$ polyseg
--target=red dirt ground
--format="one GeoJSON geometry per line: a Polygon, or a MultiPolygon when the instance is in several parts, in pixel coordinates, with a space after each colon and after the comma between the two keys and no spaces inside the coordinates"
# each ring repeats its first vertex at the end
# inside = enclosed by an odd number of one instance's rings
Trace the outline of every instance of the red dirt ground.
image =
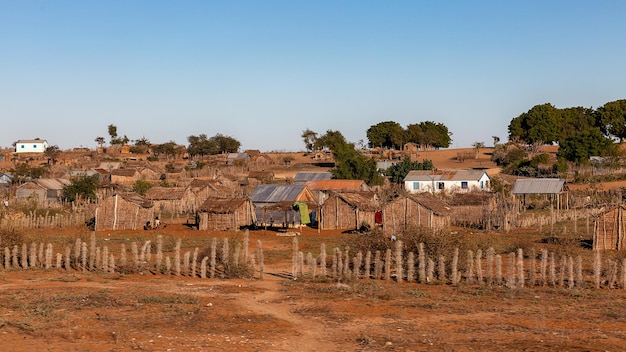
{"type": "MultiPolygon", "coordinates": [[[[291,268],[291,239],[269,231],[252,231],[250,244],[261,238],[266,256],[265,279],[204,279],[147,274],[137,275],[86,273],[39,269],[0,271],[0,351],[355,351],[513,351],[622,351],[626,345],[626,290],[612,290],[537,288],[513,289],[405,283],[364,279],[339,284],[331,280],[291,280],[286,274],[291,268]]],[[[305,229],[299,237],[301,250],[317,252],[321,243],[335,243],[342,234],[305,229]]],[[[226,234],[191,231],[180,225],[170,225],[160,233],[176,238],[183,237],[183,243],[226,234]]],[[[98,233],[98,242],[109,239],[111,243],[132,233],[98,233]]],[[[57,232],[53,234],[71,238],[89,236],[84,230],[57,232]]]]}

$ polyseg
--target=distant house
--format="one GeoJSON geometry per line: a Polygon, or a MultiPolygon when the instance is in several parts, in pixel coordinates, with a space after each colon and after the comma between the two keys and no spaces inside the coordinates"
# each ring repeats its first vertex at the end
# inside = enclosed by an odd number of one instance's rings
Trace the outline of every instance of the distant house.
{"type": "Polygon", "coordinates": [[[383,206],[382,213],[382,217],[383,233],[389,235],[402,233],[408,230],[415,230],[415,228],[422,227],[438,230],[447,228],[450,224],[452,211],[451,207],[443,201],[427,192],[411,194],[400,194],[383,206]]]}
{"type": "Polygon", "coordinates": [[[293,179],[293,184],[304,184],[310,181],[329,180],[332,178],[332,174],[329,172],[297,172],[293,179]]]}
{"type": "Polygon", "coordinates": [[[305,185],[283,184],[261,184],[256,187],[250,196],[256,210],[257,225],[262,226],[271,226],[294,227],[302,224],[300,210],[294,208],[294,204],[298,202],[306,204],[309,209],[313,208],[317,205],[316,198],[310,190],[305,185]]]}
{"type": "Polygon", "coordinates": [[[122,167],[122,163],[121,162],[105,161],[103,162],[99,163],[101,164],[95,169],[103,169],[109,171],[109,172],[114,169],[119,169],[122,167]]]}
{"type": "Polygon", "coordinates": [[[8,193],[10,190],[13,181],[13,177],[9,174],[5,173],[1,174],[0,175],[0,192],[4,193],[8,193]]]}
{"type": "Polygon", "coordinates": [[[249,226],[255,223],[255,214],[253,205],[249,198],[242,197],[236,198],[219,198],[211,197],[201,204],[198,210],[198,229],[207,231],[210,230],[218,231],[237,230],[243,227],[249,226]]]}
{"type": "Polygon", "coordinates": [[[15,153],[44,153],[49,146],[47,140],[35,139],[33,140],[17,140],[15,147],[15,153]]]}
{"type": "Polygon", "coordinates": [[[137,169],[133,168],[127,168],[123,169],[114,169],[110,170],[111,183],[115,184],[124,185],[132,185],[138,180],[140,180],[140,175],[137,169]]]}
{"type": "Polygon", "coordinates": [[[435,193],[440,192],[459,193],[468,192],[476,190],[486,191],[490,191],[490,178],[485,170],[479,170],[473,169],[471,170],[413,170],[408,173],[404,180],[405,190],[410,193],[426,192],[435,193]]]}
{"type": "Polygon", "coordinates": [[[119,230],[126,229],[135,230],[142,229],[148,221],[153,222],[155,218],[154,208],[151,202],[146,200],[136,193],[117,193],[112,196],[103,199],[98,205],[95,212],[96,223],[95,230],[119,230]]]}
{"type": "Polygon", "coordinates": [[[376,213],[381,209],[377,201],[373,198],[371,193],[355,193],[350,192],[346,193],[334,193],[329,196],[321,207],[318,222],[319,229],[326,230],[335,230],[339,229],[346,230],[358,230],[362,225],[373,226],[376,222],[376,213]]]}
{"type": "Polygon", "coordinates": [[[63,195],[63,188],[71,184],[71,181],[61,178],[47,178],[45,179],[38,179],[32,180],[19,186],[16,191],[16,198],[19,200],[36,199],[38,203],[43,205],[53,203],[58,203],[62,201],[63,195]]]}
{"type": "Polygon", "coordinates": [[[89,169],[91,170],[75,170],[67,172],[63,177],[63,178],[70,179],[76,178],[89,177],[96,176],[100,182],[104,181],[104,174],[94,169],[89,169]]]}
{"type": "Polygon", "coordinates": [[[230,153],[227,155],[226,164],[229,165],[244,164],[248,164],[250,161],[250,156],[246,153],[230,153]]]}

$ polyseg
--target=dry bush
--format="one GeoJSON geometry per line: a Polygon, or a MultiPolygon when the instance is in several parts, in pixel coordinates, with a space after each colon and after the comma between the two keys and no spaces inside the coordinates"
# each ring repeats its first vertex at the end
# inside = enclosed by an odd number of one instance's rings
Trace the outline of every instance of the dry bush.
{"type": "Polygon", "coordinates": [[[0,229],[0,248],[8,247],[10,248],[16,245],[22,245],[26,239],[23,230],[14,226],[10,224],[4,224],[0,229]]]}

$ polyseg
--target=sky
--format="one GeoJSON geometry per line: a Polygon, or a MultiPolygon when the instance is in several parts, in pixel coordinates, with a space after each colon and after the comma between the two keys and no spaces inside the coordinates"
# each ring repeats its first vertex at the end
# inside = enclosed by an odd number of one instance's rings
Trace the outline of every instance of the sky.
{"type": "Polygon", "coordinates": [[[506,142],[510,120],[539,104],[550,103],[560,108],[581,106],[595,108],[626,97],[626,1],[501,0],[487,1],[254,0],[248,1],[77,0],[73,1],[0,0],[0,147],[10,147],[16,140],[40,138],[63,149],[97,146],[96,136],[110,140],[107,126],[114,124],[120,137],[125,135],[131,140],[146,138],[153,143],[174,142],[187,145],[187,136],[224,134],[241,141],[241,149],[258,149],[262,151],[304,151],[302,132],[308,129],[321,135],[330,130],[341,132],[349,142],[367,144],[366,130],[374,124],[392,120],[404,126],[425,121],[442,122],[452,134],[452,148],[471,147],[476,141],[492,147],[494,135],[506,142]]]}

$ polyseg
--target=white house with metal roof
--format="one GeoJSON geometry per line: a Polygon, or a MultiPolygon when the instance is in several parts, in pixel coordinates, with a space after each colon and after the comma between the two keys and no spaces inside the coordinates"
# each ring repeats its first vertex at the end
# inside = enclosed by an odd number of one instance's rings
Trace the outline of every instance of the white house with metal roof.
{"type": "Polygon", "coordinates": [[[15,147],[15,153],[44,153],[49,146],[47,140],[37,139],[32,140],[17,140],[15,147]]]}
{"type": "Polygon", "coordinates": [[[474,190],[486,191],[490,191],[490,177],[484,170],[473,169],[469,170],[413,170],[408,173],[404,180],[405,190],[410,193],[427,192],[433,193],[444,192],[454,193],[476,191],[474,190]]]}

